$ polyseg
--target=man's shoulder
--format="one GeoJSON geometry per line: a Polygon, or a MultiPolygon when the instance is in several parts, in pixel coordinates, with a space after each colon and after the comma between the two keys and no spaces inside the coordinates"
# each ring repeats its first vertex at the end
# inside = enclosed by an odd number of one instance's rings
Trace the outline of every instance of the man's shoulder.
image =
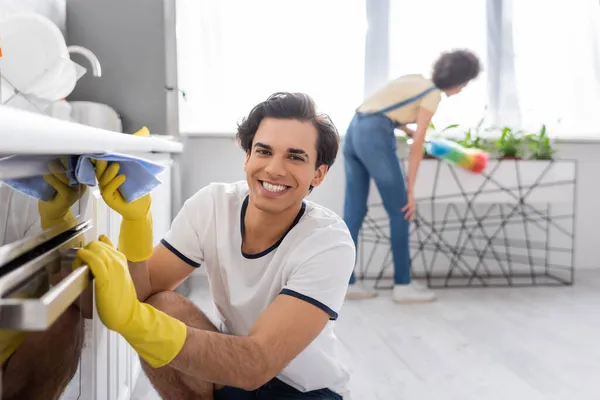
{"type": "Polygon", "coordinates": [[[212,182],[198,190],[188,201],[192,204],[196,205],[200,204],[204,205],[207,202],[222,204],[228,200],[236,200],[243,199],[248,193],[247,181],[238,181],[232,183],[216,182],[212,182]]]}
{"type": "Polygon", "coordinates": [[[305,216],[321,224],[328,225],[332,223],[343,222],[342,218],[336,213],[330,209],[322,205],[309,200],[304,200],[305,206],[305,216]]]}
{"type": "Polygon", "coordinates": [[[209,220],[214,221],[211,217],[224,218],[228,218],[231,214],[236,212],[248,192],[246,181],[244,181],[229,183],[213,182],[199,189],[196,193],[186,200],[181,212],[192,221],[196,221],[197,224],[205,225],[209,220]]]}
{"type": "Polygon", "coordinates": [[[300,231],[298,239],[300,242],[315,243],[346,244],[353,244],[351,236],[346,224],[339,215],[326,207],[310,201],[305,201],[306,207],[304,215],[299,224],[300,231]]]}
{"type": "Polygon", "coordinates": [[[334,212],[323,206],[310,202],[306,202],[306,210],[301,220],[293,230],[285,246],[285,257],[291,267],[289,271],[292,274],[305,272],[325,267],[329,274],[338,274],[349,275],[349,271],[354,268],[356,250],[355,245],[345,222],[334,212]]]}

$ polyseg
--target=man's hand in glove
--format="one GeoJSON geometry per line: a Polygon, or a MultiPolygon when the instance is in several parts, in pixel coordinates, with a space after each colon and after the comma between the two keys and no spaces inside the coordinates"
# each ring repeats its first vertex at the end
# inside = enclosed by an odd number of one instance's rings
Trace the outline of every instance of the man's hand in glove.
{"type": "Polygon", "coordinates": [[[73,268],[77,268],[84,264],[88,265],[95,279],[95,295],[98,314],[105,325],[110,329],[119,333],[126,339],[145,361],[155,368],[168,364],[181,351],[187,335],[187,328],[184,323],[138,300],[133,282],[129,273],[126,257],[114,248],[108,238],[102,234],[99,239],[88,244],[85,248],[78,251],[78,256],[74,263],[73,268]]]}
{"type": "Polygon", "coordinates": [[[72,214],[70,209],[76,201],[80,199],[86,190],[86,185],[70,186],[66,173],[66,161],[63,157],[60,162],[57,160],[52,161],[48,166],[51,173],[43,176],[44,180],[56,190],[56,194],[50,201],[38,201],[38,209],[41,219],[41,225],[43,229],[46,229],[64,222],[74,225],[76,221],[72,214]]]}
{"type": "MultiPolygon", "coordinates": [[[[144,261],[151,257],[153,249],[151,202],[151,196],[148,194],[130,203],[126,202],[119,189],[125,182],[127,178],[125,175],[119,175],[120,165],[116,162],[111,162],[109,166],[106,160],[95,160],[94,165],[102,196],[107,205],[121,215],[123,219],[121,224],[118,248],[126,256],[128,261],[137,262],[144,261]]],[[[147,128],[143,128],[133,136],[149,136],[147,128]]]]}
{"type": "Polygon", "coordinates": [[[128,204],[119,189],[125,182],[127,178],[125,175],[119,175],[120,165],[118,162],[111,162],[109,167],[107,160],[95,160],[95,170],[102,196],[107,205],[122,216],[125,220],[134,221],[145,219],[150,210],[151,204],[151,199],[150,195],[146,195],[128,204]]]}

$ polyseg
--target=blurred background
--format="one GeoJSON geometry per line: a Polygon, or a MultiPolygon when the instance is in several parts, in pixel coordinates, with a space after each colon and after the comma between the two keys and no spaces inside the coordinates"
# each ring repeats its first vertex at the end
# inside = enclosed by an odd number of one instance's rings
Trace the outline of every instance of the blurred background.
{"type": "MultiPolygon", "coordinates": [[[[600,271],[597,225],[600,221],[598,176],[600,141],[600,3],[596,0],[300,0],[0,0],[0,235],[0,330],[47,331],[62,311],[42,323],[24,323],[44,317],[6,313],[3,298],[16,298],[15,289],[33,279],[22,257],[41,243],[36,198],[22,191],[22,179],[36,179],[47,172],[47,161],[93,153],[116,152],[143,158],[161,166],[160,185],[153,189],[154,236],[158,242],[187,198],[211,182],[231,182],[243,179],[244,154],[235,141],[236,125],[258,103],[277,91],[307,92],[337,126],[343,143],[347,126],[361,102],[391,80],[408,73],[430,77],[433,61],[443,52],[464,47],[478,54],[483,73],[459,95],[443,99],[427,133],[452,139],[467,147],[491,152],[490,164],[483,175],[474,176],[435,159],[425,159],[419,173],[419,214],[410,238],[415,277],[436,290],[438,302],[416,307],[397,307],[388,300],[392,273],[387,222],[376,187],[371,189],[369,213],[361,237],[356,275],[382,292],[378,299],[345,305],[337,329],[354,372],[352,391],[354,399],[600,399],[599,291],[600,271]],[[543,154],[530,150],[545,140],[552,150],[543,154]],[[146,126],[151,136],[137,139],[131,135],[146,126]]],[[[82,349],[65,349],[76,361],[77,373],[60,397],[64,399],[158,399],[140,369],[136,355],[124,340],[93,318],[69,327],[86,339],[82,349]]],[[[100,231],[117,240],[120,217],[104,205],[96,190],[89,190],[71,207],[88,240],[100,231]]],[[[345,180],[341,151],[325,182],[308,197],[342,215],[345,180]]],[[[206,308],[212,306],[203,269],[176,289],[206,308]]],[[[398,154],[404,161],[410,149],[403,132],[397,132],[398,154]]],[[[40,299],[39,287],[25,297],[40,299]]],[[[0,337],[3,349],[15,341],[0,337]]],[[[43,271],[41,263],[30,271],[43,271]]]]}

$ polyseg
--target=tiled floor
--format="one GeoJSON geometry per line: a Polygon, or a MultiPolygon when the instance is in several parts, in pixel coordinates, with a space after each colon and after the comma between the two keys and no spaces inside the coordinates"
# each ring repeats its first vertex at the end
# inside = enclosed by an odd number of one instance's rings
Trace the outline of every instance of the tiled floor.
{"type": "MultiPolygon", "coordinates": [[[[352,400],[402,399],[437,400],[503,400],[507,399],[548,400],[562,399],[577,400],[600,399],[600,272],[579,272],[575,287],[499,289],[453,289],[437,291],[438,302],[409,306],[392,304],[389,291],[383,291],[378,298],[361,302],[347,302],[339,316],[337,332],[347,351],[346,360],[353,372],[351,387],[352,400]]],[[[133,400],[160,399],[143,375],[139,380],[133,400]]],[[[209,302],[206,284],[201,281],[194,282],[191,298],[201,306],[209,302]]]]}

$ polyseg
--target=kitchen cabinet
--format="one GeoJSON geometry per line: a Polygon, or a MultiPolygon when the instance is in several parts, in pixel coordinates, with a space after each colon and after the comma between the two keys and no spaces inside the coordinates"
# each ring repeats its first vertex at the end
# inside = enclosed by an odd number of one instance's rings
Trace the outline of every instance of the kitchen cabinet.
{"type": "MultiPolygon", "coordinates": [[[[66,399],[75,398],[101,400],[125,400],[130,398],[139,370],[139,362],[133,350],[121,336],[105,327],[98,317],[94,303],[94,315],[92,319],[86,321],[85,338],[86,345],[83,350],[80,369],[69,385],[65,394],[66,399]]],[[[86,207],[83,211],[87,217],[93,222],[93,228],[88,233],[87,241],[96,239],[101,233],[107,235],[113,243],[117,243],[119,231],[120,216],[105,204],[98,189],[94,188],[88,194],[86,207]]]]}
{"type": "MultiPolygon", "coordinates": [[[[121,115],[124,132],[134,132],[142,126],[147,126],[151,132],[176,135],[179,131],[179,111],[180,91],[178,87],[176,39],[176,0],[151,1],[143,0],[78,0],[66,2],[66,37],[68,45],[78,45],[92,50],[102,64],[102,77],[95,77],[90,74],[83,76],[69,97],[69,101],[90,101],[109,105],[121,115]]],[[[72,60],[86,66],[86,61],[75,55],[72,60]]]]}
{"type": "MultiPolygon", "coordinates": [[[[154,227],[154,244],[158,243],[169,228],[172,218],[172,179],[173,155],[182,151],[182,144],[171,139],[152,137],[146,138],[117,133],[8,108],[0,106],[0,159],[0,181],[15,174],[22,176],[24,170],[33,175],[47,173],[43,167],[50,156],[110,152],[130,154],[160,163],[166,168],[158,177],[163,183],[152,191],[152,207],[154,227]],[[16,166],[6,161],[15,156],[29,156],[16,166]],[[39,143],[43,145],[34,147],[31,143],[39,143]]],[[[92,318],[83,320],[81,327],[84,343],[80,352],[77,370],[59,399],[64,400],[78,399],[93,400],[125,400],[130,398],[141,371],[141,366],[137,354],[121,336],[107,329],[99,319],[94,305],[92,318]]],[[[103,200],[97,187],[88,187],[85,193],[72,209],[79,223],[88,224],[83,234],[85,244],[104,233],[117,245],[121,219],[120,215],[108,207],[103,200]]],[[[0,292],[4,285],[3,267],[14,265],[14,259],[5,265],[3,257],[9,253],[11,244],[0,243],[0,292]]],[[[0,326],[12,322],[5,319],[4,300],[0,295],[0,326]]],[[[37,210],[37,199],[29,209],[37,210]]],[[[18,220],[22,219],[21,214],[11,216],[18,220]]],[[[5,206],[0,195],[0,209],[5,206]]],[[[20,194],[19,200],[28,198],[20,194]]],[[[0,334],[0,347],[4,344],[0,334]]]]}
{"type": "MultiPolygon", "coordinates": [[[[80,369],[69,385],[65,394],[65,399],[125,400],[130,398],[141,370],[141,366],[137,354],[125,340],[118,334],[107,329],[95,314],[92,320],[87,321],[85,336],[87,346],[83,350],[82,359],[87,361],[80,364],[89,366],[93,368],[80,369]],[[77,396],[81,390],[81,398],[77,396]]],[[[82,200],[84,218],[93,221],[93,227],[87,234],[86,241],[94,240],[101,234],[105,234],[116,245],[118,238],[121,219],[120,215],[109,208],[103,200],[97,188],[91,188],[86,198],[82,200]]],[[[153,154],[147,158],[165,165],[165,171],[158,177],[163,183],[151,193],[153,200],[152,207],[154,226],[154,240],[156,245],[170,226],[170,169],[171,159],[169,155],[161,154],[153,154]]]]}
{"type": "MultiPolygon", "coordinates": [[[[86,333],[86,342],[90,343],[89,347],[83,349],[84,356],[92,359],[94,368],[90,371],[83,372],[84,376],[80,378],[76,376],[72,385],[78,385],[78,380],[84,379],[87,384],[79,385],[83,388],[91,389],[83,399],[104,400],[126,400],[130,398],[141,370],[140,361],[136,353],[122,336],[106,328],[95,314],[91,324],[91,328],[86,333]]],[[[171,160],[168,155],[159,155],[155,154],[147,158],[165,165],[165,170],[159,177],[163,183],[151,193],[154,228],[154,240],[156,245],[170,226],[170,166],[171,160]]],[[[89,200],[85,212],[93,222],[94,229],[90,230],[87,240],[94,240],[101,234],[105,234],[116,246],[118,239],[121,216],[108,207],[102,198],[98,189],[94,188],[89,194],[89,200]]]]}

